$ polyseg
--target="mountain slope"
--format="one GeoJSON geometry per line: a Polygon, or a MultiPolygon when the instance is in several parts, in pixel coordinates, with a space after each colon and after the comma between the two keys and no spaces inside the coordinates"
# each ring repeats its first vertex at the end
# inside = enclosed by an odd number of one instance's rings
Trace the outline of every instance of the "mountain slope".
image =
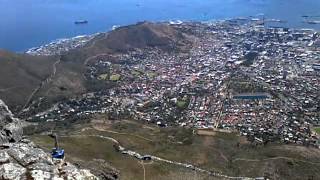
{"type": "Polygon", "coordinates": [[[182,34],[172,27],[168,25],[164,24],[156,24],[145,22],[132,26],[128,26],[119,28],[117,30],[113,31],[105,38],[100,40],[97,44],[97,46],[102,46],[117,52],[119,51],[121,52],[137,48],[156,47],[166,51],[171,51],[178,47],[176,46],[178,42],[184,38],[182,34]]]}
{"type": "Polygon", "coordinates": [[[153,48],[157,48],[167,52],[178,51],[182,50],[186,46],[190,45],[190,42],[186,36],[174,27],[164,23],[156,23],[143,22],[133,25],[126,26],[118,28],[111,32],[99,35],[89,42],[85,47],[78,49],[73,50],[64,55],[62,59],[66,61],[78,61],[85,62],[89,58],[101,54],[111,54],[124,53],[136,49],[153,48]]]}
{"type": "Polygon", "coordinates": [[[16,54],[4,51],[0,51],[0,98],[4,100],[14,111],[21,108],[26,101],[28,97],[37,86],[45,79],[50,76],[51,72],[51,67],[57,57],[45,57],[24,55],[20,54],[16,54]]]}
{"type": "MultiPolygon", "coordinates": [[[[165,23],[152,23],[144,22],[133,25],[122,27],[108,33],[98,35],[93,39],[84,47],[72,50],[60,56],[33,56],[22,54],[16,54],[4,51],[0,51],[0,96],[9,106],[14,112],[18,112],[26,108],[31,104],[33,100],[43,97],[43,101],[46,107],[59,100],[76,96],[87,92],[97,88],[86,80],[83,75],[86,70],[86,63],[102,55],[122,54],[135,49],[156,48],[168,52],[179,51],[190,44],[186,36],[175,28],[165,23]]],[[[108,88],[109,84],[105,84],[102,88],[108,88]]]]}

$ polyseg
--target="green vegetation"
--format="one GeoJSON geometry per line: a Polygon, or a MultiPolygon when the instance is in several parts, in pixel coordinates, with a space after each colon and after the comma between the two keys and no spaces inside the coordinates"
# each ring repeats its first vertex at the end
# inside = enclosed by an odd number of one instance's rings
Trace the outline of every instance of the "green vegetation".
{"type": "Polygon", "coordinates": [[[143,74],[143,73],[137,70],[133,70],[132,72],[131,70],[131,74],[135,76],[136,77],[137,77],[143,74]]]}
{"type": "Polygon", "coordinates": [[[247,67],[253,64],[255,60],[258,56],[259,54],[256,52],[250,52],[243,57],[243,61],[242,65],[244,66],[248,66],[247,67]]]}
{"type": "MultiPolygon", "coordinates": [[[[1,89],[8,89],[5,91],[0,91],[0,98],[9,106],[11,110],[15,112],[21,109],[26,102],[29,96],[39,85],[43,80],[50,76],[52,72],[53,64],[58,60],[56,57],[38,56],[30,56],[23,54],[16,54],[0,50],[0,79],[1,89]]],[[[69,67],[63,67],[60,69],[64,70],[69,67]]]]}
{"type": "Polygon", "coordinates": [[[180,109],[182,110],[187,108],[189,104],[189,99],[187,97],[183,97],[185,98],[178,99],[176,103],[176,106],[180,109]]]}
{"type": "MultiPolygon", "coordinates": [[[[108,121],[79,127],[70,133],[76,135],[80,134],[83,137],[71,136],[61,138],[61,146],[66,149],[67,158],[81,164],[82,161],[90,161],[93,159],[104,159],[120,170],[122,179],[140,179],[143,172],[141,165],[136,159],[121,154],[115,151],[110,141],[95,137],[90,137],[85,135],[100,135],[115,138],[125,147],[143,154],[150,154],[170,160],[193,164],[202,168],[222,172],[227,175],[256,177],[265,175],[272,178],[274,175],[279,179],[287,179],[291,177],[298,179],[317,174],[320,164],[320,152],[315,149],[310,149],[301,146],[270,144],[266,146],[256,147],[249,144],[245,139],[234,134],[229,134],[216,132],[215,136],[198,136],[192,133],[192,129],[174,128],[159,128],[153,125],[144,124],[134,121],[122,120],[124,121],[108,121]]],[[[166,175],[175,176],[182,173],[185,175],[193,172],[179,167],[157,162],[153,162],[146,166],[146,179],[165,179],[166,175]]],[[[53,146],[53,142],[45,136],[37,135],[33,137],[34,142],[49,149],[53,146]]],[[[205,174],[200,174],[200,176],[205,176],[205,174]]],[[[320,176],[315,176],[316,180],[320,176]]]]}
{"type": "Polygon", "coordinates": [[[121,77],[121,75],[119,74],[113,74],[110,76],[110,80],[113,81],[119,81],[121,77]]]}
{"type": "Polygon", "coordinates": [[[236,93],[249,93],[266,92],[265,86],[264,88],[261,84],[260,84],[253,82],[245,80],[244,81],[240,79],[232,79],[229,84],[229,89],[236,93]]]}
{"type": "Polygon", "coordinates": [[[177,107],[183,109],[187,107],[187,102],[185,101],[177,101],[176,105],[179,106],[177,107]]]}
{"type": "Polygon", "coordinates": [[[314,127],[315,132],[320,135],[320,127],[316,127],[315,129],[314,127]]]}
{"type": "Polygon", "coordinates": [[[98,79],[101,80],[106,80],[108,78],[108,74],[102,74],[100,75],[99,75],[98,79]]]}
{"type": "Polygon", "coordinates": [[[158,76],[158,74],[154,72],[148,72],[147,74],[148,78],[156,78],[154,77],[158,76]]]}

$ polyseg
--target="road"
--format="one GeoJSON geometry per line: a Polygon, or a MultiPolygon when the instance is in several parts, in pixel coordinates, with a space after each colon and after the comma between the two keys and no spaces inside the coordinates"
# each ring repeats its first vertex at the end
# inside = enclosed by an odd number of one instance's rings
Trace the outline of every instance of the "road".
{"type": "MultiPolygon", "coordinates": [[[[195,166],[191,164],[189,164],[173,161],[155,156],[151,155],[149,155],[153,161],[163,162],[164,163],[171,164],[182,167],[198,172],[205,173],[211,176],[228,179],[237,179],[241,180],[243,179],[252,180],[256,178],[244,177],[237,177],[225,175],[218,172],[215,172],[203,169],[195,166]]],[[[118,145],[119,149],[119,151],[123,154],[133,157],[139,160],[144,156],[137,152],[125,149],[123,146],[121,146],[119,142],[115,139],[111,137],[99,135],[66,135],[64,136],[59,136],[62,137],[95,137],[107,140],[112,142],[118,145]]],[[[144,172],[145,174],[145,170],[144,168],[144,172]]]]}
{"type": "Polygon", "coordinates": [[[261,159],[253,159],[237,158],[232,161],[240,161],[255,162],[265,161],[272,160],[277,160],[281,159],[288,160],[296,162],[298,162],[296,161],[300,162],[316,165],[320,165],[320,163],[307,161],[297,159],[286,157],[285,157],[280,156],[276,157],[261,159]]]}
{"type": "Polygon", "coordinates": [[[8,88],[0,89],[0,92],[4,92],[9,91],[13,89],[18,88],[18,86],[16,86],[8,88]]]}

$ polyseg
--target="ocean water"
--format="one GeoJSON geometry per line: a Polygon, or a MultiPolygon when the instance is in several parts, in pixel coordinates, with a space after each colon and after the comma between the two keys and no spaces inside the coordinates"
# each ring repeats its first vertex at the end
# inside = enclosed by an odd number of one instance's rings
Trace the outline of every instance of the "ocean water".
{"type": "Polygon", "coordinates": [[[320,16],[320,0],[0,0],[0,48],[20,52],[24,51],[30,48],[45,44],[60,38],[67,38],[79,35],[96,33],[110,30],[113,25],[125,25],[135,23],[139,21],[145,21],[186,20],[203,21],[215,19],[223,19],[235,17],[241,17],[254,16],[262,13],[268,18],[274,18],[288,21],[286,24],[279,24],[279,26],[283,26],[295,28],[307,28],[320,29],[320,24],[312,25],[304,23],[302,15],[320,16]],[[90,21],[85,25],[75,25],[74,22],[82,19],[90,21]]]}

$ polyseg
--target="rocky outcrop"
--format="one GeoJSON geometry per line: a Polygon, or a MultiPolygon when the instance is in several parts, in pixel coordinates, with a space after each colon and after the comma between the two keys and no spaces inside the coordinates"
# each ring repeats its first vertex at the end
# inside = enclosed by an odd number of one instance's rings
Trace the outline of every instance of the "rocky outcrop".
{"type": "Polygon", "coordinates": [[[54,179],[58,180],[71,179],[75,179],[79,180],[86,179],[100,179],[89,171],[91,170],[81,169],[74,165],[68,162],[56,163],[51,157],[51,156],[44,151],[29,140],[24,138],[22,128],[22,122],[18,119],[14,118],[13,115],[6,105],[0,99],[0,170],[0,179],[12,180],[23,179],[32,179],[37,180],[54,179]]]}
{"type": "Polygon", "coordinates": [[[6,105],[1,99],[0,101],[0,144],[8,143],[12,143],[17,142],[21,140],[23,134],[22,127],[22,123],[18,119],[14,118],[12,113],[6,105]]]}
{"type": "Polygon", "coordinates": [[[77,179],[99,179],[88,170],[78,168],[74,165],[70,163],[66,162],[60,165],[55,164],[49,155],[30,141],[26,139],[22,139],[20,142],[14,143],[2,144],[0,152],[0,179],[40,179],[77,179]]]}

